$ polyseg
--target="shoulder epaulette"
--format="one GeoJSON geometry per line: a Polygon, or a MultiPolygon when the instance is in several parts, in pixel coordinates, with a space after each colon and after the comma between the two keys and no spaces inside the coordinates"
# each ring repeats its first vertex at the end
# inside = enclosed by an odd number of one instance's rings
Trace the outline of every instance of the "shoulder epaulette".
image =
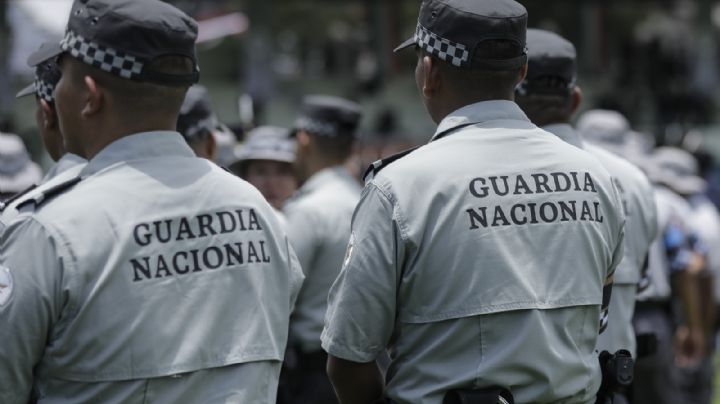
{"type": "Polygon", "coordinates": [[[421,146],[417,146],[406,150],[392,155],[386,158],[377,161],[371,164],[366,171],[363,177],[366,184],[370,181],[381,171],[386,167],[392,163],[408,155],[419,148],[421,146]]]}
{"type": "Polygon", "coordinates": [[[37,187],[37,186],[38,185],[34,184],[22,191],[15,194],[7,200],[0,202],[0,213],[2,213],[6,208],[19,199],[37,187]]]}
{"type": "Polygon", "coordinates": [[[20,210],[25,207],[31,205],[36,209],[57,196],[68,190],[81,181],[81,177],[78,176],[49,188],[41,192],[37,196],[28,199],[17,205],[17,209],[20,210]]]}

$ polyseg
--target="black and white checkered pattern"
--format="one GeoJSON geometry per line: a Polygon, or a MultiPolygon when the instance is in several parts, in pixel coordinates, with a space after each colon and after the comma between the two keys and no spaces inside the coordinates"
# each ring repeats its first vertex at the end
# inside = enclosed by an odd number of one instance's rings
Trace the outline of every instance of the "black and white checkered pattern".
{"type": "Polygon", "coordinates": [[[439,36],[419,24],[418,23],[415,35],[415,43],[429,53],[455,66],[460,67],[466,66],[469,62],[470,54],[466,45],[453,42],[439,36]]]}
{"type": "Polygon", "coordinates": [[[301,116],[296,120],[294,127],[297,129],[303,130],[316,135],[326,136],[331,137],[336,137],[338,129],[336,125],[332,123],[319,121],[305,116],[301,116]]]}
{"type": "Polygon", "coordinates": [[[49,103],[54,103],[54,92],[55,86],[40,79],[35,79],[35,89],[37,96],[43,99],[49,103]]]}
{"type": "Polygon", "coordinates": [[[142,72],[144,64],[136,57],[96,43],[88,40],[77,34],[71,31],[68,31],[61,43],[62,49],[85,63],[105,71],[127,79],[139,78],[142,72]]]}

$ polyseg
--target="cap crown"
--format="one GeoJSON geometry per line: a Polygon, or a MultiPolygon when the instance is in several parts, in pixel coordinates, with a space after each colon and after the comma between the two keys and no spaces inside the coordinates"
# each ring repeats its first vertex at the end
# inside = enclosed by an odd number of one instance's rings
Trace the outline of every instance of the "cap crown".
{"type": "Polygon", "coordinates": [[[197,67],[195,49],[198,27],[194,20],[173,6],[158,0],[76,0],[73,5],[67,28],[66,36],[61,43],[62,49],[86,63],[124,78],[170,84],[188,84],[197,82],[197,67]],[[160,57],[170,55],[188,57],[195,66],[195,72],[191,75],[166,75],[148,69],[148,65],[160,57]]]}
{"type": "Polygon", "coordinates": [[[522,87],[529,92],[541,92],[566,91],[575,85],[576,79],[576,62],[577,56],[575,47],[571,42],[552,32],[529,28],[527,36],[528,58],[528,72],[522,87]]]}
{"type": "Polygon", "coordinates": [[[426,0],[422,3],[415,36],[397,49],[408,46],[414,43],[429,53],[457,67],[500,69],[509,69],[518,68],[526,62],[524,51],[526,39],[527,19],[527,11],[522,5],[512,0],[426,0]],[[517,54],[510,57],[499,57],[481,46],[488,40],[510,41],[518,49],[517,54]]]}

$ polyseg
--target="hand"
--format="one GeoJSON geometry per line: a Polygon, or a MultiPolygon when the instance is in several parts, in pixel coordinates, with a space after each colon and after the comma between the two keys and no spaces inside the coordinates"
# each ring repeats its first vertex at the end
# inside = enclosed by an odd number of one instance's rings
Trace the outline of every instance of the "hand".
{"type": "Polygon", "coordinates": [[[678,327],[675,336],[675,357],[676,365],[680,367],[689,367],[697,364],[705,353],[705,338],[702,330],[696,327],[692,329],[684,325],[678,327]]]}

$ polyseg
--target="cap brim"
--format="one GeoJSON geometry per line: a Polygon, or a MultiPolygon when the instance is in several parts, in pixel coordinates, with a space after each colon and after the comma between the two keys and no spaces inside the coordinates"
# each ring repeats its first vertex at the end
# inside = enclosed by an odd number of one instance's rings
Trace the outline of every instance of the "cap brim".
{"type": "Polygon", "coordinates": [[[27,61],[28,66],[34,67],[59,55],[64,52],[59,42],[55,43],[49,43],[45,44],[32,54],[29,57],[27,61]]]}
{"type": "Polygon", "coordinates": [[[36,88],[34,82],[26,87],[16,94],[16,98],[20,98],[36,94],[36,88]]]}
{"type": "Polygon", "coordinates": [[[401,44],[392,51],[395,53],[399,52],[407,48],[415,45],[415,37],[413,36],[408,39],[401,44]]]}

